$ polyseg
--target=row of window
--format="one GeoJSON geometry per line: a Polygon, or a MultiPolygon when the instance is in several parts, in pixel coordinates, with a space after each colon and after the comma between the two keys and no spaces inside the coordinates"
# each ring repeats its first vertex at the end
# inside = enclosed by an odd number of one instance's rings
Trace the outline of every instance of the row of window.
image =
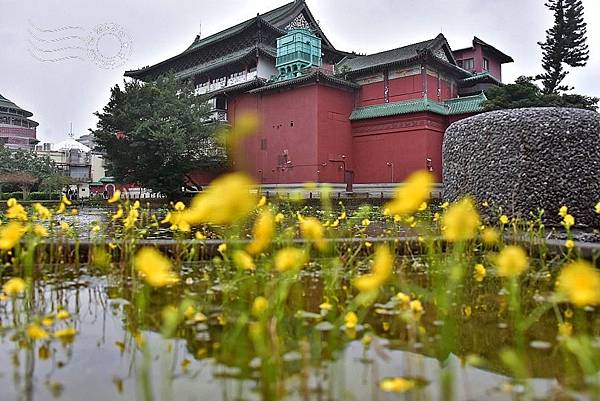
{"type": "MultiPolygon", "coordinates": [[[[474,71],[475,69],[475,62],[474,58],[468,58],[470,59],[458,60],[457,61],[458,66],[468,71],[474,71]]],[[[487,58],[483,58],[483,70],[485,71],[489,71],[489,61],[487,58]]]]}

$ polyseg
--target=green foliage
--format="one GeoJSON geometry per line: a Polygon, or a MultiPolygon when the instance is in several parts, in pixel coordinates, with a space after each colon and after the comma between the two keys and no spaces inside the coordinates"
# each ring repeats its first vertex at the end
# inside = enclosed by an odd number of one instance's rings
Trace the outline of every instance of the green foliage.
{"type": "Polygon", "coordinates": [[[24,192],[37,188],[41,188],[47,191],[59,191],[66,185],[70,183],[70,178],[62,176],[52,160],[46,156],[40,156],[31,151],[15,150],[15,151],[0,147],[0,186],[7,190],[19,188],[24,192]]]}
{"type": "Polygon", "coordinates": [[[505,109],[532,107],[565,107],[585,109],[595,111],[599,108],[597,104],[600,99],[583,95],[573,94],[547,94],[535,84],[533,78],[521,76],[517,79],[514,84],[510,84],[499,87],[494,87],[487,91],[486,95],[488,99],[484,104],[486,111],[505,109]]]}
{"type": "Polygon", "coordinates": [[[583,17],[583,6],[580,0],[549,0],[546,5],[554,14],[554,26],[546,31],[546,40],[539,43],[543,53],[542,66],[546,73],[538,75],[537,79],[541,80],[543,85],[543,93],[548,94],[554,94],[571,89],[567,86],[561,84],[569,72],[563,68],[565,64],[572,67],[581,67],[586,65],[589,58],[589,50],[586,44],[587,36],[587,26],[583,17]]]}
{"type": "Polygon", "coordinates": [[[210,111],[205,98],[196,95],[191,86],[176,79],[172,74],[150,83],[143,83],[138,81],[124,82],[123,90],[117,85],[111,91],[111,99],[101,112],[95,113],[99,119],[97,130],[93,131],[97,141],[97,149],[105,153],[108,172],[120,182],[133,183],[167,194],[176,194],[185,184],[187,175],[195,169],[219,169],[225,166],[227,159],[224,150],[218,145],[215,137],[217,126],[206,121],[210,111]]]}

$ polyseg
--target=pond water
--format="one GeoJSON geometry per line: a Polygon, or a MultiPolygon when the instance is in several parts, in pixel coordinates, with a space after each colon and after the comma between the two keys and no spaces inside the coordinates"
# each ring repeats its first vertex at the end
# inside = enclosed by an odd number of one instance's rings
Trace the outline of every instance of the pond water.
{"type": "MultiPolygon", "coordinates": [[[[172,287],[151,292],[145,308],[136,307],[136,281],[129,275],[127,266],[112,266],[110,271],[86,266],[49,265],[36,271],[32,292],[24,299],[0,303],[0,400],[78,400],[94,401],[143,399],[142,386],[145,380],[154,388],[155,400],[215,400],[232,401],[269,399],[262,387],[264,376],[273,375],[279,385],[277,391],[290,400],[440,400],[440,364],[434,349],[442,322],[435,317],[430,306],[424,303],[425,311],[418,325],[414,327],[402,320],[395,307],[384,304],[393,293],[381,294],[379,304],[370,309],[355,331],[343,327],[343,315],[321,306],[327,298],[326,279],[317,269],[301,273],[290,285],[290,297],[278,326],[269,335],[273,358],[259,356],[247,333],[247,316],[240,313],[261,289],[251,274],[226,280],[217,262],[184,265],[181,283],[172,287]],[[52,330],[74,326],[78,332],[74,337],[28,342],[22,333],[14,329],[24,317],[53,316],[52,330]],[[162,337],[162,312],[168,305],[178,305],[185,299],[192,302],[194,313],[188,314],[169,340],[162,337]],[[380,389],[381,379],[399,377],[412,379],[419,385],[405,393],[386,393],[380,389]],[[140,346],[144,342],[151,351],[146,365],[140,346]],[[55,318],[59,309],[69,311],[62,321],[55,318]],[[275,370],[263,369],[265,363],[272,363],[275,370]],[[413,328],[422,334],[414,340],[413,328]]],[[[512,380],[496,355],[512,341],[498,286],[493,284],[465,289],[465,304],[470,310],[460,318],[458,344],[444,363],[452,367],[455,400],[499,400],[524,399],[525,386],[512,380]]],[[[545,313],[528,334],[529,398],[553,400],[588,399],[583,395],[567,389],[581,386],[579,373],[568,370],[558,346],[556,324],[552,313],[545,313]]],[[[426,279],[417,262],[408,260],[409,272],[403,279],[421,283],[426,279]]],[[[341,303],[347,295],[340,286],[335,297],[341,303]]],[[[591,313],[592,327],[599,327],[596,314],[591,313]]],[[[544,284],[534,284],[543,292],[544,284]]]]}

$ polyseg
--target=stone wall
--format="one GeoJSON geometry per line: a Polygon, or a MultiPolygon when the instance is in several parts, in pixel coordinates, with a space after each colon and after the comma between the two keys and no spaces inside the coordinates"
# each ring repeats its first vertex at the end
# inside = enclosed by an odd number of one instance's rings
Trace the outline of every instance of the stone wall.
{"type": "Polygon", "coordinates": [[[594,206],[600,199],[600,114],[592,111],[561,108],[531,108],[497,111],[481,114],[452,124],[446,131],[443,148],[444,172],[444,197],[451,200],[470,194],[480,201],[487,200],[501,206],[506,214],[526,216],[538,208],[544,208],[547,222],[557,224],[560,220],[557,215],[560,205],[567,205],[577,223],[600,228],[600,215],[594,213],[594,206]]]}

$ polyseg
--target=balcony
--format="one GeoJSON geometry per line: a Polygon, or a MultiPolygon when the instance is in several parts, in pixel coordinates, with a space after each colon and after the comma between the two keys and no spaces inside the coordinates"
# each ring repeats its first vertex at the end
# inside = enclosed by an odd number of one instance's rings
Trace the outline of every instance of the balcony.
{"type": "Polygon", "coordinates": [[[196,95],[201,95],[215,91],[221,89],[229,87],[253,80],[257,78],[257,71],[252,71],[242,75],[235,75],[228,77],[225,79],[221,78],[212,82],[206,82],[202,84],[196,86],[195,91],[196,95]]]}

